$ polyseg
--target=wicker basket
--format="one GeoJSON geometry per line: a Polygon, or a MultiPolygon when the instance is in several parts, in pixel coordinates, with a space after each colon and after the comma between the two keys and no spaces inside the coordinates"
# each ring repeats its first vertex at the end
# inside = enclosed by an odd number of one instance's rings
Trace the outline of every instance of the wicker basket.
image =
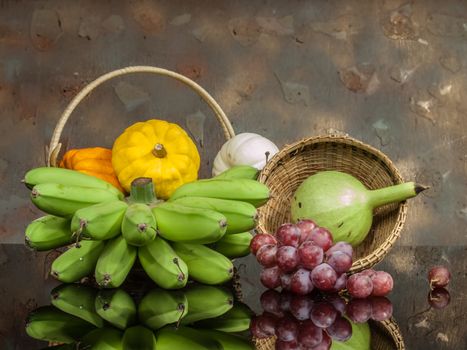
{"type": "Polygon", "coordinates": [[[55,128],[49,145],[46,149],[46,161],[48,166],[57,166],[57,158],[61,149],[61,145],[60,140],[62,132],[71,114],[81,101],[97,87],[103,83],[113,78],[128,74],[139,73],[147,73],[160,75],[170,77],[179,81],[191,88],[210,106],[218,120],[225,136],[226,141],[236,135],[229,120],[222,109],[210,94],[194,81],[182,75],[172,71],[157,67],[147,66],[131,66],[125,68],[119,69],[105,74],[90,83],[81,90],[73,99],[66,108],[57,123],[55,128]]]}
{"type": "MultiPolygon", "coordinates": [[[[403,182],[401,176],[389,158],[379,151],[359,141],[346,136],[329,135],[310,138],[285,147],[270,160],[260,174],[259,180],[270,187],[272,197],[267,204],[260,208],[259,231],[273,233],[282,224],[290,221],[290,204],[293,194],[301,183],[309,176],[319,171],[328,170],[339,170],[350,174],[356,177],[370,189],[375,189],[403,182]]],[[[407,204],[403,202],[380,207],[374,219],[370,232],[364,241],[355,250],[356,258],[350,271],[354,273],[370,267],[382,260],[400,235],[407,213],[407,204]]]]}
{"type": "MultiPolygon", "coordinates": [[[[371,337],[371,350],[405,350],[405,346],[399,327],[394,319],[392,318],[389,320],[380,322],[370,321],[371,337]]],[[[257,350],[274,350],[275,342],[275,337],[264,339],[256,339],[255,344],[257,350]]]]}

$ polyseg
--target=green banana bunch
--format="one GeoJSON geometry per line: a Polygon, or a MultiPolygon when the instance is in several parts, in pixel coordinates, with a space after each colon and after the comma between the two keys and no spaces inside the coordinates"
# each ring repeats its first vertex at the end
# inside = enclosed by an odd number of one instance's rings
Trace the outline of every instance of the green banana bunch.
{"type": "Polygon", "coordinates": [[[256,208],[250,203],[231,200],[213,198],[203,197],[183,197],[173,201],[173,203],[182,205],[188,207],[204,209],[210,209],[218,212],[225,216],[227,220],[227,225],[226,234],[242,232],[255,228],[258,215],[256,208]]]}
{"type": "Polygon", "coordinates": [[[245,304],[239,303],[236,302],[230,310],[220,316],[213,318],[202,320],[195,323],[194,327],[198,328],[218,330],[217,331],[232,333],[245,331],[249,329],[251,320],[253,313],[245,304]]]}
{"type": "Polygon", "coordinates": [[[44,306],[32,311],[28,316],[26,323],[26,332],[30,337],[41,340],[67,343],[71,343],[78,340],[83,336],[92,330],[94,326],[87,322],[79,318],[64,312],[52,306],[44,306]]]}
{"type": "Polygon", "coordinates": [[[123,346],[123,350],[156,350],[156,339],[152,331],[142,326],[138,325],[126,329],[124,333],[122,342],[123,346]]]}
{"type": "Polygon", "coordinates": [[[215,211],[207,209],[187,207],[173,203],[166,202],[153,208],[153,212],[158,224],[158,232],[162,237],[171,241],[176,241],[205,244],[214,242],[220,239],[226,233],[227,220],[225,216],[215,211]]]}
{"type": "Polygon", "coordinates": [[[92,331],[85,335],[78,345],[78,350],[123,350],[122,337],[121,331],[115,329],[110,327],[103,327],[92,331]]]}
{"type": "Polygon", "coordinates": [[[27,187],[31,189],[38,184],[52,183],[69,186],[68,185],[74,186],[87,187],[109,191],[114,193],[119,199],[123,199],[124,195],[119,190],[109,183],[99,178],[82,173],[78,171],[61,168],[49,167],[39,167],[29,171],[26,173],[23,181],[27,187]]]}
{"type": "Polygon", "coordinates": [[[188,308],[188,301],[185,295],[182,291],[167,291],[163,289],[154,289],[143,297],[138,307],[138,313],[140,321],[149,328],[156,330],[160,328],[173,323],[178,323],[186,315],[188,308]]]}
{"type": "Polygon", "coordinates": [[[239,166],[234,166],[228,169],[213,178],[220,179],[247,179],[256,180],[260,171],[256,168],[248,165],[237,165],[239,166]]]}
{"type": "Polygon", "coordinates": [[[210,285],[220,284],[232,279],[234,270],[232,262],[225,256],[205,246],[198,244],[192,244],[176,242],[172,242],[172,246],[178,256],[180,256],[187,265],[189,276],[194,280],[198,282],[210,285]]]}
{"type": "Polygon", "coordinates": [[[125,211],[128,206],[125,202],[118,200],[115,201],[100,203],[77,210],[74,214],[71,221],[71,231],[94,240],[107,240],[117,236],[120,232],[121,225],[125,211]]]}
{"type": "Polygon", "coordinates": [[[199,285],[195,285],[185,290],[185,296],[188,302],[188,312],[181,322],[183,324],[190,324],[197,321],[218,317],[227,312],[233,307],[233,296],[231,292],[223,288],[215,286],[199,285]]]}
{"type": "Polygon", "coordinates": [[[72,234],[70,230],[70,220],[63,218],[50,215],[46,215],[33,221],[27,226],[25,234],[25,241],[26,245],[35,250],[42,251],[53,249],[72,243],[72,234]]]}
{"type": "Polygon", "coordinates": [[[103,319],[95,312],[95,299],[97,292],[95,289],[83,285],[75,284],[64,284],[53,289],[51,293],[51,303],[57,308],[67,313],[82,319],[92,324],[97,327],[102,327],[104,323],[103,319]]]}
{"type": "Polygon", "coordinates": [[[103,290],[99,291],[95,299],[95,309],[97,314],[112,325],[123,330],[129,326],[134,324],[136,320],[136,304],[128,293],[121,289],[115,289],[113,290],[103,290]]]}
{"type": "Polygon", "coordinates": [[[138,248],[138,254],[139,260],[143,268],[151,279],[161,287],[167,289],[174,289],[183,288],[186,284],[188,280],[188,268],[185,262],[179,257],[168,243],[160,237],[156,237],[154,240],[145,246],[138,248]]]}
{"type": "Polygon", "coordinates": [[[224,350],[255,350],[254,344],[249,340],[243,337],[236,335],[229,334],[224,332],[214,330],[202,329],[197,329],[198,332],[209,338],[219,342],[222,346],[224,350]]]}
{"type": "Polygon", "coordinates": [[[211,178],[188,183],[181,186],[170,196],[170,201],[173,201],[182,197],[205,197],[234,200],[251,203],[256,207],[259,207],[266,203],[270,196],[269,190],[267,186],[257,181],[249,179],[225,179],[211,178]]]}
{"type": "Polygon", "coordinates": [[[135,261],[137,254],[137,248],[128,244],[123,236],[119,235],[106,243],[105,247],[98,259],[95,270],[95,278],[99,286],[106,288],[117,288],[122,284],[130,271],[135,261]]]}
{"type": "Polygon", "coordinates": [[[79,209],[99,203],[119,200],[119,196],[113,192],[106,189],[93,188],[74,185],[65,185],[54,183],[44,183],[34,186],[30,196],[33,203],[40,209],[49,214],[65,217],[70,217],[79,209]]]}
{"type": "Polygon", "coordinates": [[[206,336],[194,329],[187,327],[179,327],[177,330],[172,327],[165,327],[156,332],[157,346],[157,350],[223,350],[223,348],[219,342],[206,336]]]}
{"type": "Polygon", "coordinates": [[[82,241],[73,245],[65,252],[55,259],[51,267],[51,274],[56,278],[62,282],[69,283],[75,282],[91,274],[95,267],[98,259],[105,245],[103,241],[82,241]]]}
{"type": "Polygon", "coordinates": [[[231,259],[247,256],[250,252],[250,243],[253,236],[250,232],[245,232],[241,233],[225,234],[220,240],[210,245],[211,248],[225,256],[231,259]]]}
{"type": "Polygon", "coordinates": [[[144,246],[156,238],[156,220],[149,206],[142,203],[133,203],[128,208],[125,213],[121,227],[122,234],[128,243],[135,246],[144,246]]]}

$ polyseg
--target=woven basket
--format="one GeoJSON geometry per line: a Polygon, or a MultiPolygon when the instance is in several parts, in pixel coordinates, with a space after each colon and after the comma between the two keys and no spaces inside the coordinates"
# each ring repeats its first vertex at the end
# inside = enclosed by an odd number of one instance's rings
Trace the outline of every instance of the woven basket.
{"type": "MultiPolygon", "coordinates": [[[[318,171],[329,170],[336,170],[348,173],[356,177],[369,189],[376,189],[403,182],[400,174],[388,157],[372,147],[352,138],[345,136],[330,135],[309,138],[288,146],[283,149],[273,157],[259,175],[259,180],[270,188],[273,197],[259,210],[260,215],[258,230],[262,232],[274,233],[280,225],[290,221],[291,216],[290,211],[291,199],[298,186],[307,178],[318,171]]],[[[364,241],[355,250],[356,258],[350,271],[354,273],[370,267],[381,261],[399,237],[407,214],[407,206],[406,202],[401,202],[384,206],[379,209],[374,219],[370,232],[364,241]]]]}
{"type": "MultiPolygon", "coordinates": [[[[380,322],[370,321],[371,337],[371,350],[405,350],[405,346],[399,327],[394,319],[392,318],[389,320],[380,322]]],[[[254,342],[257,350],[274,350],[275,346],[275,337],[264,339],[258,339],[254,342]]]]}
{"type": "Polygon", "coordinates": [[[213,111],[221,126],[226,140],[231,138],[236,135],[229,120],[222,109],[210,94],[194,81],[182,75],[172,71],[157,67],[147,66],[131,66],[125,68],[119,69],[105,74],[90,83],[81,90],[73,99],[66,108],[57,123],[55,128],[49,145],[46,149],[46,162],[48,166],[57,166],[57,158],[61,148],[60,138],[63,130],[71,114],[81,101],[96,88],[103,83],[113,78],[128,74],[139,73],[150,73],[170,77],[179,81],[186,85],[196,92],[209,106],[213,111]]]}

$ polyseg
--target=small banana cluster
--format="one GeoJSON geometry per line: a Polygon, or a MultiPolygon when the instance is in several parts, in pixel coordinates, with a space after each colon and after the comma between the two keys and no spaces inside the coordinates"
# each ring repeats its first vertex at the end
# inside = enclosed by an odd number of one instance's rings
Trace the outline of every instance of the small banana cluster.
{"type": "Polygon", "coordinates": [[[59,168],[36,168],[26,174],[24,181],[31,190],[31,200],[40,209],[49,214],[32,222],[26,229],[26,244],[35,250],[49,250],[68,245],[68,249],[52,263],[51,274],[64,283],[75,282],[93,273],[99,286],[105,288],[117,288],[124,282],[137,257],[149,277],[161,287],[167,289],[179,289],[186,285],[189,277],[196,281],[210,285],[220,284],[232,279],[233,267],[231,259],[248,255],[252,234],[248,231],[255,227],[257,218],[257,208],[267,201],[270,195],[268,187],[256,181],[257,169],[247,166],[239,166],[230,169],[214,178],[187,183],[177,189],[166,203],[155,199],[152,181],[142,178],[136,179],[132,185],[130,197],[125,198],[120,191],[105,181],[76,171],[59,168]]]}
{"type": "Polygon", "coordinates": [[[27,334],[36,339],[64,343],[56,349],[156,350],[206,350],[210,349],[239,350],[251,350],[255,347],[245,338],[235,334],[249,329],[252,312],[246,305],[235,302],[231,291],[221,287],[195,284],[182,290],[170,291],[157,288],[152,290],[143,297],[137,305],[131,296],[124,289],[98,290],[88,286],[76,284],[62,284],[51,291],[51,305],[40,307],[29,314],[26,326],[27,334]]]}

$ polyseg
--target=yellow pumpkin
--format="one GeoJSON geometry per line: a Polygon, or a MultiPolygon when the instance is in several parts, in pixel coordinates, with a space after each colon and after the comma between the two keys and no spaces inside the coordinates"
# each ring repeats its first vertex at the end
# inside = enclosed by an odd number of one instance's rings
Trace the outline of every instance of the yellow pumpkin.
{"type": "Polygon", "coordinates": [[[130,190],[131,182],[137,177],[148,177],[153,179],[156,197],[164,199],[168,199],[173,192],[184,183],[191,182],[197,180],[200,163],[200,157],[195,144],[184,130],[176,124],[154,119],[143,122],[139,122],[127,128],[115,141],[112,151],[112,165],[122,186],[126,191],[130,190]]]}
{"type": "Polygon", "coordinates": [[[112,153],[110,149],[99,147],[93,147],[95,148],[72,149],[65,153],[59,167],[75,170],[93,176],[97,177],[110,183],[121,191],[124,191],[117,178],[111,163],[112,153]]]}

